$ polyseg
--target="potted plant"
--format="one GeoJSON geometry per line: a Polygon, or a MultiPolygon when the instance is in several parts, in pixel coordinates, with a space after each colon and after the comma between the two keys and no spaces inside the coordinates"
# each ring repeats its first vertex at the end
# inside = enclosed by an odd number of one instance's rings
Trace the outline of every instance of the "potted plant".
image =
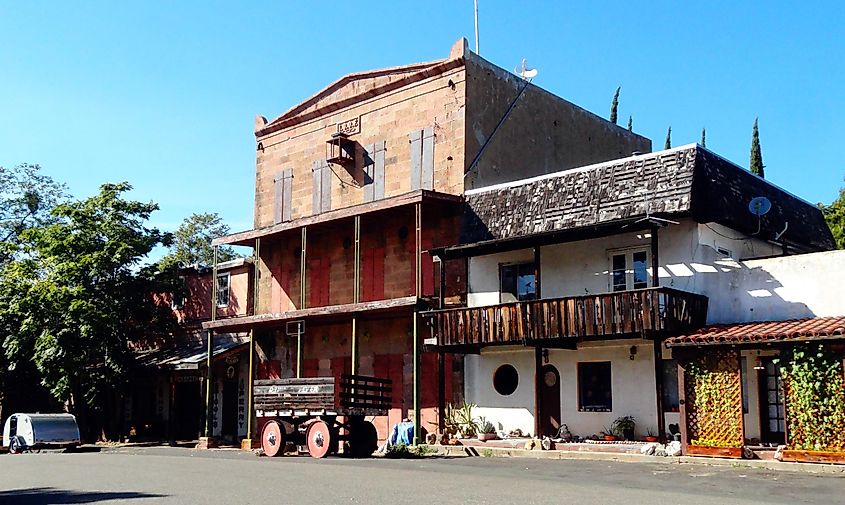
{"type": "Polygon", "coordinates": [[[614,426],[609,427],[605,426],[601,433],[605,441],[616,441],[617,439],[615,428],[614,426]]]}
{"type": "Polygon", "coordinates": [[[457,425],[461,438],[475,438],[477,431],[477,421],[473,416],[472,411],[476,404],[465,403],[457,409],[455,414],[457,425]]]}
{"type": "Polygon", "coordinates": [[[483,417],[479,417],[478,432],[477,438],[481,441],[493,440],[498,438],[495,427],[491,422],[487,420],[483,417]]]}
{"type": "Polygon", "coordinates": [[[651,428],[647,428],[647,435],[643,439],[647,442],[657,442],[658,438],[654,433],[651,428]]]}
{"type": "Polygon", "coordinates": [[[634,440],[635,422],[635,417],[628,415],[617,418],[612,425],[615,429],[615,433],[620,434],[626,440],[634,440]]]}

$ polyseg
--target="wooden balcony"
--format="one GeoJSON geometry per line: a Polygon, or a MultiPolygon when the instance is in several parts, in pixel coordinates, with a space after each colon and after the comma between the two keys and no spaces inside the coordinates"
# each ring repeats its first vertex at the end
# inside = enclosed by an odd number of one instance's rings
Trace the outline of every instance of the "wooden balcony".
{"type": "Polygon", "coordinates": [[[423,314],[431,328],[432,338],[426,342],[441,347],[465,348],[469,349],[492,345],[538,344],[547,347],[571,347],[580,339],[619,338],[641,336],[651,338],[671,335],[705,325],[708,300],[706,296],[664,287],[628,291],[500,304],[491,306],[430,311],[423,314]]]}

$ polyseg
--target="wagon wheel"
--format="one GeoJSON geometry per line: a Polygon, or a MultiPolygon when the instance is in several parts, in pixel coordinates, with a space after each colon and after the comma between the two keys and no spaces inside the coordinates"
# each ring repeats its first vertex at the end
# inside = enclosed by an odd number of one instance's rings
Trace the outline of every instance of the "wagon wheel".
{"type": "Polygon", "coordinates": [[[310,455],[315,458],[322,458],[329,454],[337,451],[338,441],[337,431],[324,420],[317,420],[309,424],[306,433],[306,444],[310,455]]]}
{"type": "Polygon", "coordinates": [[[23,437],[19,436],[11,437],[9,448],[9,452],[12,454],[22,454],[26,447],[23,437]]]}
{"type": "Polygon", "coordinates": [[[261,437],[261,446],[266,456],[273,457],[283,455],[285,444],[285,432],[279,422],[274,420],[270,420],[263,426],[261,437]]]}
{"type": "Polygon", "coordinates": [[[371,456],[378,448],[378,437],[376,428],[372,423],[362,419],[350,422],[348,430],[347,449],[352,457],[361,458],[371,456]]]}

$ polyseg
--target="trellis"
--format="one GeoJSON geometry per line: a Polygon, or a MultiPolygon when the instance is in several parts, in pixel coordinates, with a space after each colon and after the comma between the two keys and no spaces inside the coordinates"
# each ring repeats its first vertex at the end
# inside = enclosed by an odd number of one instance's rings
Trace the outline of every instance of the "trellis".
{"type": "Polygon", "coordinates": [[[683,375],[685,399],[685,418],[681,421],[686,423],[686,438],[688,453],[693,453],[739,457],[744,443],[744,425],[742,399],[742,384],[739,352],[731,350],[723,351],[707,351],[707,353],[688,360],[683,375]],[[696,447],[731,449],[713,452],[696,451],[696,447]]]}

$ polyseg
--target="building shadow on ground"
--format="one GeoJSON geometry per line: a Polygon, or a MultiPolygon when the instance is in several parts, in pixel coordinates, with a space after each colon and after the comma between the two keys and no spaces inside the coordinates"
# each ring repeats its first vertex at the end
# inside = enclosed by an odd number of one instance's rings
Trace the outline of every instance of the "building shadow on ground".
{"type": "Polygon", "coordinates": [[[0,504],[31,505],[49,505],[93,503],[110,500],[126,500],[142,498],[161,498],[165,495],[128,491],[88,491],[66,490],[48,487],[14,489],[0,491],[0,504]]]}

